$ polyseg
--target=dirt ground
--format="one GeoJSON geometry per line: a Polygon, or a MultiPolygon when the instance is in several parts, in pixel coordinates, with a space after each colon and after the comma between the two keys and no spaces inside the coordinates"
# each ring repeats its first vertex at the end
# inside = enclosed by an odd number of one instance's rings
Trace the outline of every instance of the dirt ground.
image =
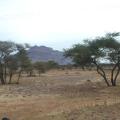
{"type": "MultiPolygon", "coordinates": [[[[0,120],[3,116],[7,116],[12,120],[120,120],[120,113],[119,115],[120,107],[120,90],[119,81],[117,87],[106,87],[106,86],[102,78],[94,71],[69,70],[53,70],[43,74],[39,77],[29,77],[23,76],[21,80],[19,85],[15,84],[7,85],[4,86],[0,85],[0,120]]],[[[120,78],[119,76],[118,80],[118,82],[120,78]]]]}

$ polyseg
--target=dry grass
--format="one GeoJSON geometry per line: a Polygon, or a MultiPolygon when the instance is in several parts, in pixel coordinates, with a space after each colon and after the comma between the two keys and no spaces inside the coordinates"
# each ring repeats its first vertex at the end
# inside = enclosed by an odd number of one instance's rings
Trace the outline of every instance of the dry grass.
{"type": "Polygon", "coordinates": [[[22,79],[20,85],[14,85],[0,86],[0,116],[1,118],[4,114],[4,113],[8,115],[11,119],[12,120],[28,120],[26,119],[33,120],[119,120],[120,116],[118,111],[120,107],[120,87],[118,86],[113,88],[111,87],[107,88],[102,80],[95,71],[83,71],[77,70],[63,71],[59,71],[53,70],[55,71],[50,71],[47,73],[41,75],[41,77],[22,77],[22,79]]]}

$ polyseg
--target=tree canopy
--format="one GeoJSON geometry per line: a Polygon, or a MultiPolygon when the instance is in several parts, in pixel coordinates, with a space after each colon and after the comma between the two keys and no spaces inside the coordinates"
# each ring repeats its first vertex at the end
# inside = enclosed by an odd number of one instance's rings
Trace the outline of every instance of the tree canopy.
{"type": "Polygon", "coordinates": [[[26,67],[29,60],[29,59],[26,52],[26,45],[22,45],[14,43],[15,42],[7,41],[0,41],[0,80],[2,84],[6,84],[8,82],[6,81],[9,75],[9,78],[10,76],[9,83],[11,83],[11,79],[14,72],[18,70],[19,72],[19,69],[22,69],[26,67]]]}
{"type": "Polygon", "coordinates": [[[108,33],[104,36],[100,37],[96,37],[95,39],[91,39],[85,40],[83,44],[77,44],[75,45],[71,48],[64,51],[66,57],[71,57],[74,63],[78,65],[85,66],[83,65],[93,64],[97,67],[97,71],[104,79],[108,86],[110,86],[110,84],[108,80],[107,79],[106,74],[104,70],[101,65],[101,63],[107,63],[112,64],[114,65],[112,70],[111,73],[111,82],[114,87],[116,84],[116,80],[120,70],[119,61],[120,63],[120,42],[119,44],[118,39],[120,35],[120,33],[116,32],[118,33],[108,33]],[[117,68],[117,73],[115,73],[115,72],[117,68]]]}

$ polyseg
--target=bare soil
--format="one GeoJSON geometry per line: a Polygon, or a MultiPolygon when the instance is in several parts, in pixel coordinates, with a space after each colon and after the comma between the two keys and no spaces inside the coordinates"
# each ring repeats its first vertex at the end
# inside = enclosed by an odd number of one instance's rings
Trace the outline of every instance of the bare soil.
{"type": "MultiPolygon", "coordinates": [[[[119,81],[117,87],[106,87],[106,86],[103,80],[96,72],[97,71],[82,71],[78,69],[79,70],[53,70],[41,75],[40,77],[27,77],[24,75],[21,80],[19,85],[15,84],[7,85],[4,86],[0,85],[0,119],[4,116],[8,116],[11,120],[64,120],[120,120],[120,116],[119,112],[120,108],[120,90],[119,81]]],[[[118,80],[118,82],[120,78],[119,76],[118,80]]]]}

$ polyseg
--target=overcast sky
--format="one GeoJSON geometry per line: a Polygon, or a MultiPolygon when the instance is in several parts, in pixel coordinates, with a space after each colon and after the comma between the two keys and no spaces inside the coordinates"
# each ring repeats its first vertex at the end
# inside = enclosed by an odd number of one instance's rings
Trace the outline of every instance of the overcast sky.
{"type": "Polygon", "coordinates": [[[36,44],[39,45],[44,45],[55,48],[56,49],[62,50],[63,48],[67,48],[72,46],[72,44],[82,42],[83,39],[86,38],[102,35],[107,32],[119,32],[120,30],[120,0],[0,0],[0,40],[10,40],[14,41],[18,43],[29,43],[32,45],[36,44]]]}

